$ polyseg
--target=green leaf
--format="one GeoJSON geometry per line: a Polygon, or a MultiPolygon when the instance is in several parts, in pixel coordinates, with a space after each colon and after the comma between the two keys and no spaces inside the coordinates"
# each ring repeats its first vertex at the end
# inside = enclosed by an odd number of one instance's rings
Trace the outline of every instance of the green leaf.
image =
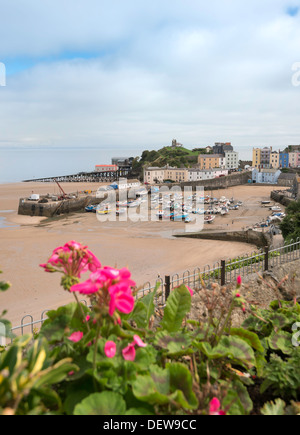
{"type": "Polygon", "coordinates": [[[49,368],[42,371],[39,374],[36,381],[34,383],[34,388],[39,388],[43,386],[47,386],[52,385],[58,383],[62,381],[67,377],[69,372],[76,371],[78,370],[77,366],[71,363],[71,359],[67,358],[62,360],[61,360],[53,366],[50,366],[49,368]]]}
{"type": "Polygon", "coordinates": [[[173,290],[169,296],[167,300],[166,306],[164,312],[164,316],[160,325],[165,329],[170,332],[174,332],[180,329],[183,320],[187,314],[190,310],[191,306],[191,296],[189,291],[184,285],[173,290]]]}
{"type": "Polygon", "coordinates": [[[145,328],[147,325],[147,308],[144,304],[143,302],[139,301],[135,303],[134,309],[128,316],[124,316],[124,318],[128,321],[130,320],[135,322],[138,328],[145,328]]]}
{"type": "Polygon", "coordinates": [[[227,392],[225,397],[222,402],[222,408],[228,408],[227,415],[249,415],[253,408],[253,403],[248,393],[247,389],[240,380],[234,380],[231,387],[227,392]]]}
{"type": "Polygon", "coordinates": [[[233,362],[241,365],[248,368],[255,366],[256,362],[254,352],[252,348],[243,340],[237,337],[222,337],[219,343],[216,347],[212,348],[208,343],[199,343],[198,348],[210,359],[215,359],[228,358],[233,362]]]}
{"type": "Polygon", "coordinates": [[[174,400],[181,405],[184,409],[196,409],[198,406],[198,402],[196,397],[193,391],[193,380],[192,376],[190,372],[184,364],[178,363],[168,363],[166,366],[170,373],[170,387],[171,391],[175,396],[174,400]]]}
{"type": "Polygon", "coordinates": [[[192,342],[192,338],[187,334],[181,332],[169,333],[166,331],[161,331],[156,334],[154,344],[166,350],[168,356],[179,356],[188,354],[193,353],[193,349],[189,348],[192,342]]]}
{"type": "Polygon", "coordinates": [[[258,351],[263,353],[264,349],[258,336],[258,335],[253,332],[246,330],[243,328],[231,328],[230,331],[230,335],[235,336],[237,336],[242,339],[246,342],[254,349],[258,351]]]}
{"type": "Polygon", "coordinates": [[[270,336],[268,339],[268,342],[271,349],[275,350],[279,350],[284,353],[284,354],[289,355],[293,352],[294,348],[292,344],[292,338],[290,333],[283,331],[276,332],[274,331],[270,336]]]}
{"type": "Polygon", "coordinates": [[[120,394],[114,392],[106,391],[105,392],[92,394],[83,400],[80,404],[76,405],[74,412],[74,415],[125,415],[126,411],[126,404],[123,398],[120,394]]]}
{"type": "Polygon", "coordinates": [[[290,324],[290,320],[284,315],[279,313],[275,313],[270,315],[268,320],[271,322],[275,329],[276,327],[277,331],[278,329],[282,329],[286,326],[290,324]]]}
{"type": "Polygon", "coordinates": [[[151,412],[144,408],[131,408],[127,411],[126,411],[125,415],[155,415],[155,414],[151,412]]]}
{"type": "Polygon", "coordinates": [[[40,331],[39,335],[43,336],[50,342],[61,341],[65,334],[65,329],[70,328],[72,319],[78,307],[77,303],[74,302],[62,307],[57,310],[50,310],[47,314],[48,319],[44,322],[40,331]]]}
{"type": "Polygon", "coordinates": [[[285,411],[286,403],[282,400],[278,398],[273,403],[272,401],[265,404],[263,408],[261,409],[261,413],[266,416],[280,416],[285,415],[285,411]]]}
{"type": "Polygon", "coordinates": [[[160,287],[160,283],[158,282],[155,287],[154,291],[141,298],[141,302],[143,303],[146,308],[146,319],[145,317],[146,327],[147,325],[148,327],[151,316],[153,315],[155,310],[154,299],[158,289],[160,287]]]}
{"type": "Polygon", "coordinates": [[[187,367],[180,363],[167,364],[166,369],[164,369],[154,366],[150,367],[150,375],[137,376],[137,377],[132,386],[134,395],[138,400],[149,403],[153,405],[164,405],[176,403],[179,407],[190,410],[198,408],[198,402],[192,388],[193,378],[187,367]]]}

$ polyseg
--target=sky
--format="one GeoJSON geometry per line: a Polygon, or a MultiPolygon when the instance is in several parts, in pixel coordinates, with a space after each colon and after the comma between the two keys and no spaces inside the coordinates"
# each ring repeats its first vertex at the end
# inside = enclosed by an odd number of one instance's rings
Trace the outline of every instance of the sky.
{"type": "Polygon", "coordinates": [[[150,1],[138,0],[42,0],[0,0],[0,64],[5,67],[6,86],[1,86],[1,67],[0,72],[0,162],[2,150],[11,150],[16,160],[24,158],[18,150],[57,150],[61,149],[98,151],[96,164],[109,163],[109,156],[135,154],[139,157],[144,149],[157,149],[170,144],[174,138],[188,148],[211,145],[217,142],[231,142],[244,159],[251,159],[253,147],[273,146],[277,150],[300,142],[300,0],[154,0],[150,1]]]}

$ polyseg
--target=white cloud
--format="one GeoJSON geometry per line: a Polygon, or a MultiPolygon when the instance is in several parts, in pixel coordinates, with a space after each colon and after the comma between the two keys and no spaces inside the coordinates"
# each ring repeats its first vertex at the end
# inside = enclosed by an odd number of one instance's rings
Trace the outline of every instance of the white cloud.
{"type": "Polygon", "coordinates": [[[299,117],[300,89],[292,86],[292,64],[299,61],[300,26],[298,16],[292,17],[285,13],[292,2],[284,0],[272,0],[245,2],[238,0],[214,0],[207,2],[197,0],[140,2],[115,0],[105,1],[87,0],[83,2],[48,0],[11,1],[0,1],[1,18],[0,35],[1,40],[0,59],[10,70],[10,63],[29,58],[34,66],[7,77],[7,88],[0,88],[0,108],[1,144],[10,144],[50,146],[81,146],[85,143],[112,146],[136,147],[138,151],[167,144],[175,137],[186,145],[211,144],[216,141],[230,140],[238,147],[269,145],[281,147],[288,143],[299,143],[300,135],[299,117]],[[71,60],[64,53],[78,53],[79,59],[71,60]],[[95,53],[95,59],[85,59],[85,53],[95,53]]]}

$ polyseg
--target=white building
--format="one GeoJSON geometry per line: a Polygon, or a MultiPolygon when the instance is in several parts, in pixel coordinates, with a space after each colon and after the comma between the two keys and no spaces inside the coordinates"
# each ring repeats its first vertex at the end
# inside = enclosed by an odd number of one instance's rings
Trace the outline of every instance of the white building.
{"type": "Polygon", "coordinates": [[[252,182],[255,183],[277,184],[279,176],[281,175],[281,171],[278,169],[261,169],[255,168],[252,172],[252,182]]]}
{"type": "Polygon", "coordinates": [[[237,169],[239,166],[239,153],[234,151],[225,151],[225,168],[228,169],[237,169]]]}
{"type": "Polygon", "coordinates": [[[188,170],[188,181],[192,182],[193,181],[197,181],[213,179],[225,176],[229,175],[228,174],[228,170],[222,169],[197,169],[191,168],[189,169],[188,170]]]}
{"type": "Polygon", "coordinates": [[[165,178],[165,170],[164,168],[156,167],[149,167],[144,169],[144,181],[145,183],[154,184],[157,182],[162,183],[165,178]]]}

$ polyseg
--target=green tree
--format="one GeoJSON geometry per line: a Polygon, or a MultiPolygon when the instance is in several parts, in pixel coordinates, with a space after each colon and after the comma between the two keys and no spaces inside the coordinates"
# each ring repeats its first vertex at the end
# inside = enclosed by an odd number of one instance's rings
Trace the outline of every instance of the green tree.
{"type": "Polygon", "coordinates": [[[295,201],[297,202],[293,202],[287,207],[286,212],[286,217],[285,217],[280,225],[280,228],[282,232],[284,239],[288,241],[293,240],[291,239],[295,240],[299,237],[300,239],[300,201],[295,201]]]}

